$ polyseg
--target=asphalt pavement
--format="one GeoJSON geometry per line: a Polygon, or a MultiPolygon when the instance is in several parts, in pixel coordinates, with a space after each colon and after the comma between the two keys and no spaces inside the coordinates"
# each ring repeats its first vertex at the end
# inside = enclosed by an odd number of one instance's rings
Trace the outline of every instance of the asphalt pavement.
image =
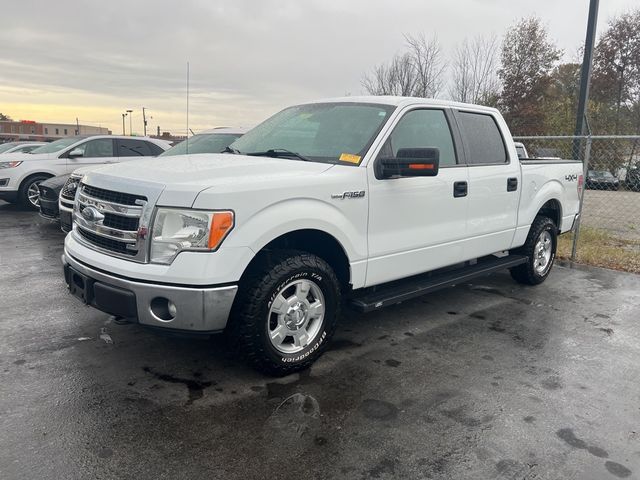
{"type": "Polygon", "coordinates": [[[109,316],[84,306],[66,292],[60,260],[64,235],[49,220],[0,202],[0,478],[5,479],[426,479],[591,479],[640,478],[640,276],[598,269],[555,267],[548,281],[538,287],[522,287],[502,273],[363,316],[345,309],[332,347],[309,371],[279,379],[264,377],[238,361],[220,337],[207,341],[163,336],[132,324],[118,325],[109,316]]]}

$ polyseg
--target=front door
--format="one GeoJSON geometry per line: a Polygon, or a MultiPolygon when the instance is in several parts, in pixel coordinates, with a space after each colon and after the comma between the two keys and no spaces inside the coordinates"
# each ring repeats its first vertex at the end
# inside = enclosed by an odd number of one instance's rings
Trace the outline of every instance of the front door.
{"type": "Polygon", "coordinates": [[[98,165],[118,162],[118,157],[114,149],[114,140],[107,138],[98,138],[89,140],[75,147],[65,154],[67,157],[67,164],[68,174],[79,168],[94,165],[98,165]]]}
{"type": "Polygon", "coordinates": [[[460,144],[456,145],[450,124],[453,120],[445,109],[416,108],[405,112],[399,119],[377,155],[375,161],[367,166],[369,192],[368,261],[366,287],[413,275],[459,262],[464,256],[464,242],[466,235],[467,198],[466,191],[468,170],[459,157],[460,144]],[[440,169],[437,176],[382,179],[376,178],[375,163],[384,157],[395,157],[400,148],[428,148],[438,148],[440,155],[440,169]]]}

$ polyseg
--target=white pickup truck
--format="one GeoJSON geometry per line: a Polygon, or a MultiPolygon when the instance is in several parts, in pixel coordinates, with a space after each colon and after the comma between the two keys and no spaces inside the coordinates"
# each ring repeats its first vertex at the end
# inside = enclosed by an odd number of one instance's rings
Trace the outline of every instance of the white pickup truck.
{"type": "Polygon", "coordinates": [[[226,332],[242,354],[259,370],[277,376],[307,367],[320,355],[334,331],[342,303],[366,312],[507,267],[515,280],[529,285],[544,281],[553,265],[558,234],[570,231],[577,219],[583,178],[581,163],[572,161],[519,161],[508,127],[497,109],[417,98],[379,97],[349,97],[299,105],[284,109],[234,142],[225,153],[140,161],[98,168],[83,177],[75,198],[73,231],[66,237],[63,259],[65,276],[70,292],[97,309],[150,327],[203,334],[226,332]]]}

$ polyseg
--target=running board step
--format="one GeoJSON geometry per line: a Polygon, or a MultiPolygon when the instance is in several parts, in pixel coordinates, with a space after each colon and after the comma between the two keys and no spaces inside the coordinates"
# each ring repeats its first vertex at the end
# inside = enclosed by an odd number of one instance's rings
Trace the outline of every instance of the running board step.
{"type": "Polygon", "coordinates": [[[441,289],[465,282],[478,277],[485,276],[493,272],[514,267],[527,262],[529,257],[523,255],[509,255],[501,258],[493,257],[487,257],[478,260],[476,264],[438,273],[433,272],[420,275],[378,286],[373,291],[369,289],[360,295],[353,296],[349,302],[350,306],[360,312],[369,312],[390,305],[399,303],[441,289]]]}

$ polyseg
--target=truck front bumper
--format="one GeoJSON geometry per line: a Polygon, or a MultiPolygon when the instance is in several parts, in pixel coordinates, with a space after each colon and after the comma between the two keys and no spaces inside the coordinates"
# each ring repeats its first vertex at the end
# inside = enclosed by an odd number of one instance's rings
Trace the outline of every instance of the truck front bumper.
{"type": "Polygon", "coordinates": [[[80,262],[65,252],[62,257],[65,279],[70,292],[87,304],[106,313],[129,319],[143,325],[171,330],[205,334],[220,332],[225,328],[237,290],[237,285],[208,287],[192,287],[136,281],[96,270],[80,262]]]}

